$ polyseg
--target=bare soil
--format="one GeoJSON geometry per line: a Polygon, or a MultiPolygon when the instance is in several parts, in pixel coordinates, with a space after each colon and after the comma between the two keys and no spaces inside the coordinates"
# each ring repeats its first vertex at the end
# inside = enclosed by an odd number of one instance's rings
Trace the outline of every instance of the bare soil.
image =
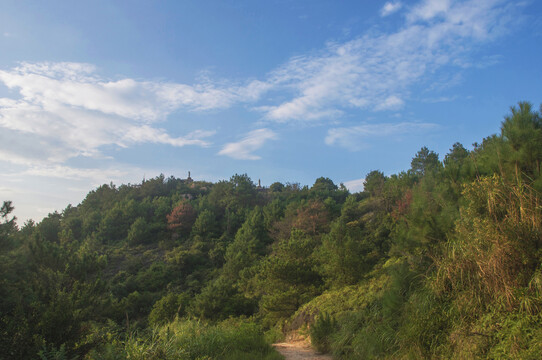
{"type": "Polygon", "coordinates": [[[332,356],[321,354],[316,353],[314,349],[312,349],[307,341],[303,340],[295,340],[285,343],[279,343],[273,344],[276,350],[284,356],[286,360],[331,360],[332,356]]]}

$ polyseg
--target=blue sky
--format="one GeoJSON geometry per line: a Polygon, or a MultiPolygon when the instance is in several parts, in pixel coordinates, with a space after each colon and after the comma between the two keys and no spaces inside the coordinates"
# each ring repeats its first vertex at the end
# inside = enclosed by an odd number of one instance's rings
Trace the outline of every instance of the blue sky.
{"type": "Polygon", "coordinates": [[[499,131],[500,123],[512,105],[525,100],[539,106],[542,87],[542,4],[538,1],[468,0],[376,1],[86,1],[3,1],[0,7],[0,200],[12,200],[20,223],[29,218],[39,220],[48,213],[80,202],[88,191],[104,183],[133,183],[161,174],[185,177],[189,170],[197,180],[217,181],[242,172],[266,185],[276,181],[310,184],[323,175],[356,191],[369,171],[378,169],[389,175],[409,168],[411,159],[423,145],[444,156],[457,140],[470,149],[472,143],[499,131]]]}

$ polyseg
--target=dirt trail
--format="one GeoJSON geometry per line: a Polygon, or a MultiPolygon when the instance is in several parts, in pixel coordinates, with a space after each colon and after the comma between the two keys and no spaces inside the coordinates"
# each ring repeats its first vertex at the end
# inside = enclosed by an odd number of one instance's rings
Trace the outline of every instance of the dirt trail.
{"type": "Polygon", "coordinates": [[[330,360],[333,358],[328,355],[317,354],[310,346],[306,341],[302,340],[298,340],[285,343],[279,343],[273,344],[276,350],[284,356],[286,360],[330,360]]]}

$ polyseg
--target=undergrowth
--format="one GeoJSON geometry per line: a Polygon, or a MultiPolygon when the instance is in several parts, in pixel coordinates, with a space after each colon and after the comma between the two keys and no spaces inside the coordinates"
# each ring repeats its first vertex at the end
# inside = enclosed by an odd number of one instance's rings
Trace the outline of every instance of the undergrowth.
{"type": "Polygon", "coordinates": [[[171,360],[175,359],[184,360],[220,359],[229,360],[256,359],[275,360],[283,358],[265,341],[263,332],[260,326],[252,322],[240,320],[228,320],[216,325],[212,325],[190,320],[176,320],[164,326],[153,330],[147,334],[132,333],[125,341],[118,341],[115,347],[105,346],[99,351],[94,351],[87,356],[88,359],[98,359],[171,360]]]}

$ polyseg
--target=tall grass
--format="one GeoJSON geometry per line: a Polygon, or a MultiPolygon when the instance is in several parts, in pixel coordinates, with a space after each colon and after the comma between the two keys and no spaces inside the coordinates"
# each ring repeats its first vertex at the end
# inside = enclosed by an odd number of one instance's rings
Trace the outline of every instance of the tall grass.
{"type": "Polygon", "coordinates": [[[186,320],[176,320],[166,325],[155,329],[149,334],[144,335],[132,334],[125,341],[120,342],[115,352],[105,348],[100,352],[95,352],[87,358],[92,359],[171,360],[210,360],[215,359],[234,360],[253,359],[276,360],[283,358],[265,341],[263,332],[260,326],[251,322],[239,320],[231,320],[215,325],[206,324],[198,321],[186,320]]]}
{"type": "Polygon", "coordinates": [[[317,317],[316,320],[309,330],[310,337],[311,343],[319,352],[323,353],[327,353],[331,351],[331,337],[337,330],[338,325],[336,319],[335,319],[327,313],[323,313],[317,317]]]}

